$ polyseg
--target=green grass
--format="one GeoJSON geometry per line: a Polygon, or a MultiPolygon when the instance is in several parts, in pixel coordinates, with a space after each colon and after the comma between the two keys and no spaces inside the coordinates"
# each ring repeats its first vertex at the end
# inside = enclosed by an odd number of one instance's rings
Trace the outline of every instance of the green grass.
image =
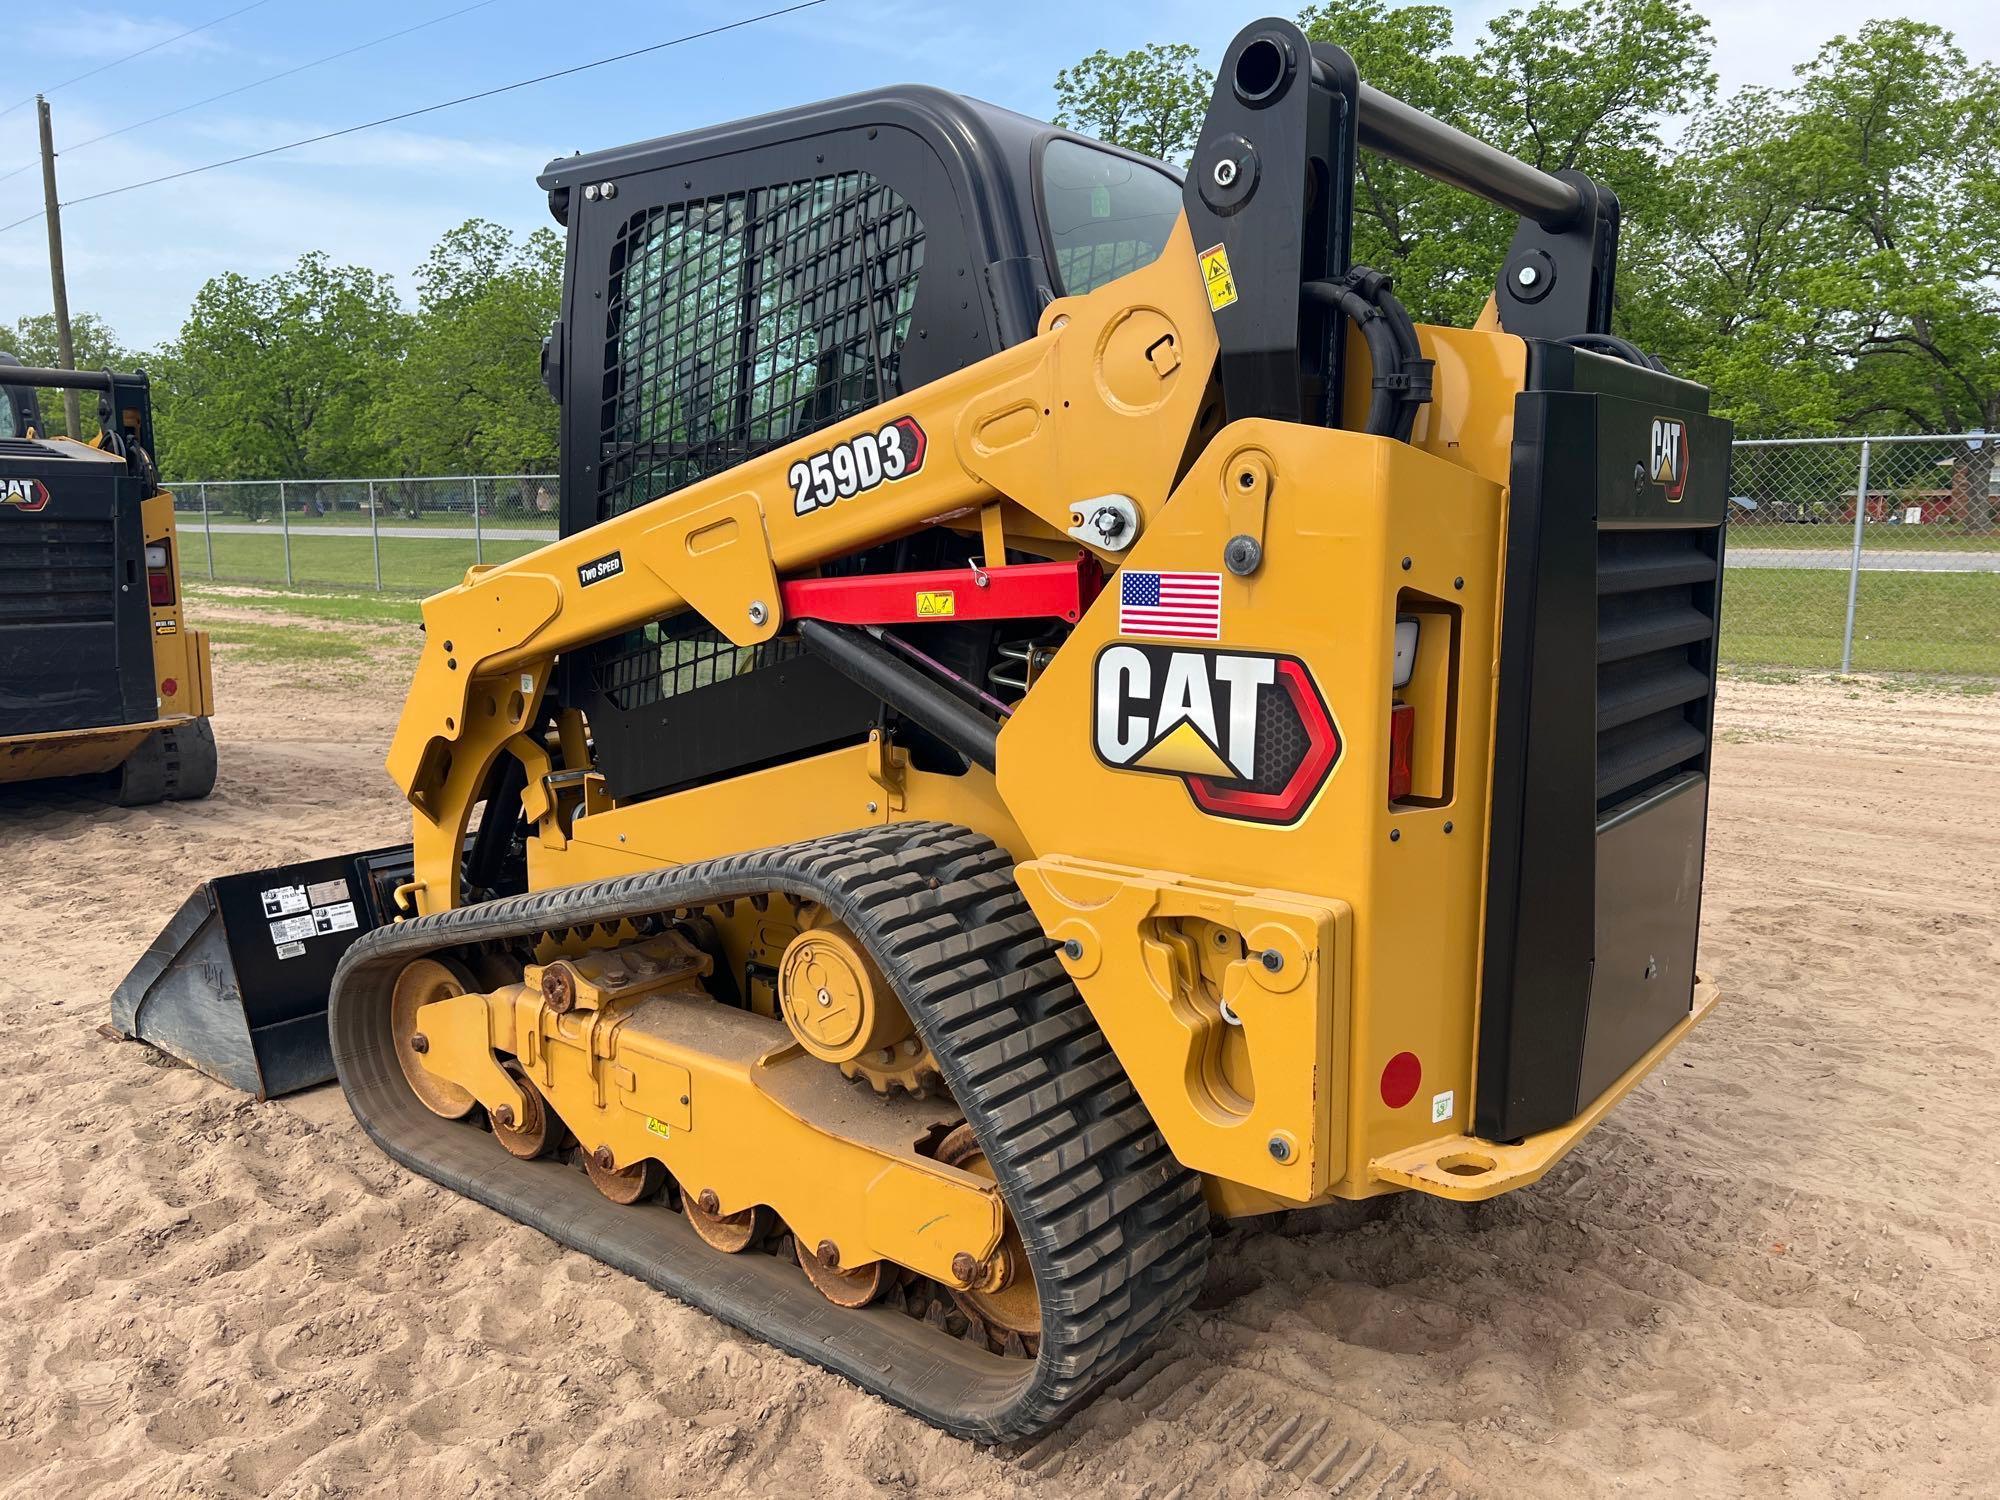
{"type": "Polygon", "coordinates": [[[203,611],[212,605],[234,610],[250,610],[279,616],[401,629],[414,627],[420,620],[420,595],[372,592],[360,594],[322,592],[304,588],[250,591],[220,582],[211,586],[201,579],[189,582],[186,591],[191,617],[197,626],[203,625],[203,611]]]}
{"type": "MultiPolygon", "coordinates": [[[[1973,533],[1943,525],[1907,525],[1872,522],[1863,525],[1863,553],[1887,551],[2000,552],[2000,528],[1973,533]]],[[[1849,552],[1852,547],[1853,521],[1823,524],[1766,524],[1751,516],[1733,516],[1727,541],[1732,549],[1762,548],[1849,552]]]]}
{"type": "Polygon", "coordinates": [[[219,646],[235,648],[238,659],[263,663],[309,663],[321,666],[359,664],[364,658],[363,648],[338,632],[304,626],[226,621],[206,624],[212,641],[219,646]]]}
{"type": "MultiPolygon", "coordinates": [[[[274,529],[268,534],[221,533],[208,536],[198,525],[178,527],[183,576],[192,582],[204,579],[284,583],[286,577],[284,536],[274,529]]],[[[458,583],[476,558],[472,538],[383,538],[380,552],[382,587],[407,592],[434,592],[458,583]]],[[[366,537],[294,535],[291,539],[292,582],[302,584],[345,585],[373,588],[376,582],[374,539],[366,537]]],[[[483,549],[484,562],[503,562],[536,550],[536,542],[487,541],[483,549]]]]}
{"type": "MultiPolygon", "coordinates": [[[[1854,670],[1974,676],[2000,676],[2000,574],[1875,572],[1860,576],[1853,658],[1854,670]]],[[[1849,575],[1835,570],[1746,568],[1727,570],[1723,588],[1722,661],[1744,666],[1838,669],[1849,575]]]]}

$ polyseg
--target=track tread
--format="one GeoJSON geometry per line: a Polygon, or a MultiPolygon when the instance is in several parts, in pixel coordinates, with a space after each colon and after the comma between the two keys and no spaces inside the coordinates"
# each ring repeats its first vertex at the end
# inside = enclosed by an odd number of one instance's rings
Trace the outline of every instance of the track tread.
{"type": "MultiPolygon", "coordinates": [[[[476,1177],[462,1181],[410,1142],[387,1139],[348,1055],[365,1049],[368,1001],[409,959],[473,943],[620,920],[764,889],[818,900],[865,943],[907,1007],[986,1152],[1028,1250],[1044,1311],[1041,1350],[1017,1394],[998,1408],[943,1411],[923,1388],[929,1354],[917,1345],[905,1371],[851,1358],[808,1320],[773,1335],[768,1304],[747,1296],[736,1306],[722,1284],[693,1286],[699,1267],[642,1267],[642,1274],[753,1332],[842,1373],[948,1429],[989,1442],[1039,1433],[1127,1367],[1194,1298],[1205,1278],[1209,1233],[1199,1181],[1173,1158],[1018,889],[1007,853],[981,834],[947,824],[914,822],[468,906],[381,929],[353,945],[336,974],[330,1008],[343,1087],[363,1124],[391,1154],[458,1190],[507,1209],[476,1177]]],[[[556,1237],[590,1250],[591,1234],[517,1213],[556,1237]]]]}

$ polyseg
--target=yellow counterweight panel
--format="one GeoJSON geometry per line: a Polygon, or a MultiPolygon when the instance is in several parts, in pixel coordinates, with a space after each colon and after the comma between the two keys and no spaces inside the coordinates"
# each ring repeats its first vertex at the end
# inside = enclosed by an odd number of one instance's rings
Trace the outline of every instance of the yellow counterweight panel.
{"type": "Polygon", "coordinates": [[[1343,901],[1326,902],[1055,856],[1020,865],[1016,875],[1043,928],[1063,950],[1067,969],[1089,996],[1093,1013],[1120,1059],[1141,1058],[1145,1077],[1126,1065],[1175,1156],[1183,1165],[1215,1177],[1296,1199],[1321,1195],[1341,1169],[1345,1112],[1328,1109],[1327,1081],[1345,1076],[1349,1012],[1347,954],[1351,941],[1351,913],[1343,901]],[[1225,949],[1221,973],[1201,963],[1196,947],[1225,949]],[[1243,1038],[1243,1061],[1232,1068],[1225,1054],[1232,1028],[1243,1038]]]}
{"type": "MultiPolygon", "coordinates": [[[[1120,635],[1118,590],[1101,596],[999,737],[999,790],[1032,848],[1133,870],[1198,869],[1203,879],[1265,891],[1280,871],[1290,899],[1351,913],[1349,1064],[1316,1077],[1319,1140],[1339,1143],[1339,1159],[1322,1164],[1303,1150],[1250,1179],[1296,1202],[1385,1191],[1368,1162],[1469,1120],[1504,500],[1502,487],[1429,452],[1365,434],[1267,422],[1235,423],[1212,442],[1126,560],[1127,569],[1220,575],[1220,640],[1202,644],[1120,635]],[[1191,651],[1287,653],[1305,664],[1337,727],[1338,758],[1313,802],[1287,827],[1205,813],[1183,776],[1115,767],[1093,750],[1101,652],[1128,642],[1191,651]],[[1394,619],[1414,603],[1436,612],[1433,648],[1446,654],[1426,708],[1450,720],[1435,741],[1442,794],[1421,805],[1387,800],[1394,619]],[[1235,491],[1244,472],[1269,475],[1263,563],[1243,579],[1222,567],[1235,491]],[[1406,1051],[1421,1064],[1420,1091],[1392,1106],[1380,1088],[1385,1067],[1406,1051]]],[[[1156,1003],[1121,966],[1084,973],[1064,959],[1155,1119],[1182,1121],[1176,1152],[1192,1162],[1231,1159],[1230,1125],[1205,1122],[1188,1098],[1185,1037],[1174,1027],[1121,1029],[1119,1017],[1156,1003]]],[[[1339,1023],[1324,1008],[1316,1024],[1331,1038],[1339,1023]]],[[[1334,991],[1322,983],[1309,1003],[1329,1007],[1334,991]]],[[[1319,964],[1335,973],[1342,959],[1321,949],[1319,964]]]]}

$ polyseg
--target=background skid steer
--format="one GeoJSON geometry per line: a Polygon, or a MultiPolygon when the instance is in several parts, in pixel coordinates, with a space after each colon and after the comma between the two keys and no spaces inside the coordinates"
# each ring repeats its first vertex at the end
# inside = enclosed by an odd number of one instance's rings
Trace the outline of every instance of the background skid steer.
{"type": "Polygon", "coordinates": [[[1189,175],[965,99],[900,88],[553,164],[541,182],[568,236],[564,305],[544,365],[563,412],[563,538],[425,602],[425,645],[387,764],[413,809],[406,848],[210,883],[120,991],[121,1012],[207,1066],[203,1006],[305,1042],[324,1019],[332,1069],[369,1135],[398,1161],[972,1437],[1042,1430],[1135,1356],[1191,1299],[1204,1276],[1208,1219],[1405,1190],[1476,1199],[1534,1182],[1708,1010],[1715,993],[1695,975],[1728,436],[1702,391],[1610,335],[1618,201],[1581,176],[1549,177],[1361,85],[1346,53],[1264,20],[1231,43],[1189,175]],[[1516,240],[1474,329],[1414,325],[1382,276],[1348,263],[1355,159],[1369,149],[1517,212],[1516,240]]]}
{"type": "Polygon", "coordinates": [[[124,806],[206,797],[217,776],[208,636],[184,624],[173,497],[158,484],[148,382],[144,375],[34,369],[0,352],[0,783],[109,774],[124,806]],[[35,392],[50,387],[97,391],[100,435],[90,443],[46,436],[35,392]]]}

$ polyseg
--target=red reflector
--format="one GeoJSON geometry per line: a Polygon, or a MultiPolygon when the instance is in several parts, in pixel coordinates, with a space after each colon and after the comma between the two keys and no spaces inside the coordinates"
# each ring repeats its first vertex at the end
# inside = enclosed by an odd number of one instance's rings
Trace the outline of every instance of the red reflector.
{"type": "Polygon", "coordinates": [[[171,677],[161,681],[161,696],[171,698],[177,694],[179,685],[177,679],[171,677]]]}
{"type": "Polygon", "coordinates": [[[1422,1070],[1419,1058],[1413,1052],[1405,1051],[1394,1055],[1384,1067],[1380,1084],[1381,1095],[1386,1105],[1393,1109],[1399,1109],[1407,1104],[1415,1097],[1421,1082],[1422,1070]]]}
{"type": "Polygon", "coordinates": [[[157,607],[168,607],[174,605],[175,599],[172,574],[165,570],[149,571],[148,578],[149,601],[151,605],[157,607]]]}
{"type": "Polygon", "coordinates": [[[1409,797],[1413,781],[1412,756],[1415,710],[1412,705],[1399,703],[1392,705],[1390,759],[1388,796],[1392,803],[1409,797]]]}

